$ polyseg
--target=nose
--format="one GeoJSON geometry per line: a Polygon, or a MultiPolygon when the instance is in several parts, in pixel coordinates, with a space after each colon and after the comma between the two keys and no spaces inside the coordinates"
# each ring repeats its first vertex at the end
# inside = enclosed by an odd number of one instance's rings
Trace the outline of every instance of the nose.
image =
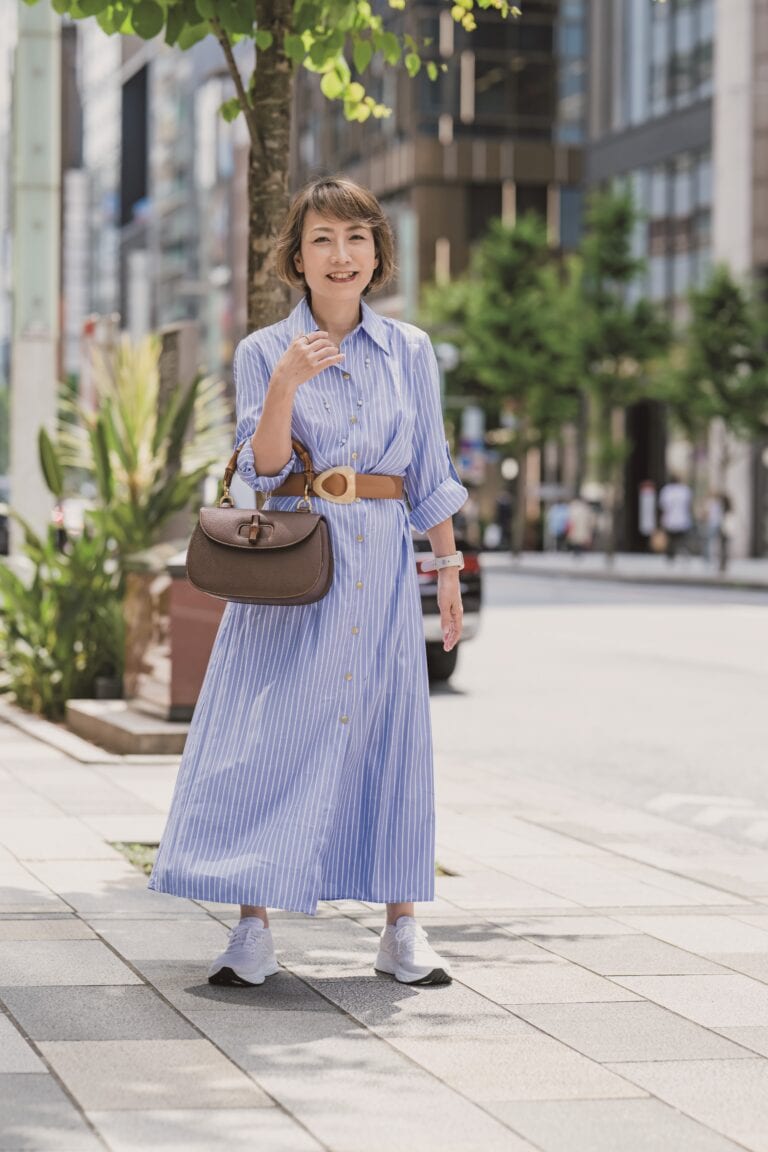
{"type": "Polygon", "coordinates": [[[332,254],[332,259],[334,262],[345,263],[349,261],[349,256],[347,252],[343,241],[338,241],[332,254]]]}

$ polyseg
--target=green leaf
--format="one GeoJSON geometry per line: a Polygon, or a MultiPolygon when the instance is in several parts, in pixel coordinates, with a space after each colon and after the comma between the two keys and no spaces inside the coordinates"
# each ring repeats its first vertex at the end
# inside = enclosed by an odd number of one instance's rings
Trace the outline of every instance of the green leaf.
{"type": "Polygon", "coordinates": [[[438,78],[439,70],[437,64],[433,61],[428,61],[425,66],[426,68],[427,74],[430,80],[434,81],[438,78]]]}
{"type": "Polygon", "coordinates": [[[165,14],[163,8],[153,0],[140,0],[139,4],[133,9],[132,22],[135,33],[144,40],[149,40],[155,37],[162,30],[165,20],[165,14]]]}
{"type": "Polygon", "coordinates": [[[384,32],[381,37],[381,50],[387,63],[394,65],[400,61],[402,51],[400,43],[396,35],[390,32],[384,32]]]}
{"type": "Polygon", "coordinates": [[[176,42],[178,47],[183,50],[187,50],[197,43],[202,40],[210,33],[210,27],[205,22],[197,25],[183,27],[176,42]]]}
{"type": "Polygon", "coordinates": [[[108,7],[111,0],[77,0],[77,7],[84,17],[94,16],[108,7]]]}
{"type": "Polygon", "coordinates": [[[265,29],[258,29],[254,37],[257,48],[262,51],[267,51],[272,45],[274,41],[274,37],[272,33],[265,29]]]}
{"type": "Polygon", "coordinates": [[[344,86],[340,78],[334,70],[323,74],[320,85],[323,95],[330,100],[338,99],[344,90],[344,86]]]}
{"type": "Polygon", "coordinates": [[[414,52],[408,52],[404,59],[405,66],[411,78],[415,77],[421,69],[421,60],[418,54],[414,52]]]}
{"type": "Polygon", "coordinates": [[[284,37],[283,45],[283,49],[286,56],[298,64],[302,63],[306,55],[306,51],[302,37],[298,35],[289,34],[284,37]]]}
{"type": "Polygon", "coordinates": [[[236,120],[242,110],[239,98],[233,97],[224,102],[220,105],[219,112],[228,124],[236,120]]]}
{"type": "Polygon", "coordinates": [[[99,417],[89,431],[96,481],[100,497],[103,503],[108,505],[112,501],[113,493],[113,478],[106,427],[102,418],[99,417]]]}
{"type": "Polygon", "coordinates": [[[62,499],[64,486],[63,474],[57,454],[52,441],[46,429],[41,426],[38,436],[38,446],[40,463],[46,485],[51,493],[58,499],[62,499]]]}
{"type": "Polygon", "coordinates": [[[195,4],[200,16],[206,20],[212,19],[216,14],[216,5],[215,0],[195,0],[195,4]]]}
{"type": "Polygon", "coordinates": [[[166,24],[165,42],[170,46],[176,44],[185,24],[185,14],[181,4],[169,7],[166,24]]]}
{"type": "Polygon", "coordinates": [[[370,40],[366,39],[358,39],[354,41],[353,52],[353,60],[356,71],[361,74],[365,71],[369,64],[373,53],[373,46],[370,40]]]}

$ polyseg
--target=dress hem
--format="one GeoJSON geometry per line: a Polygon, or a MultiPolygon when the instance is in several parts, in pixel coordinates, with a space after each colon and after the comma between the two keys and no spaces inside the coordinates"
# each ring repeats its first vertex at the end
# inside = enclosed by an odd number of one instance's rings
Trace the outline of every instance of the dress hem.
{"type": "Polygon", "coordinates": [[[243,895],[232,892],[222,897],[220,893],[213,897],[191,885],[183,891],[174,890],[171,886],[164,887],[151,881],[147,885],[149,890],[199,902],[257,906],[261,906],[278,911],[298,912],[315,916],[319,903],[346,900],[355,900],[367,903],[379,904],[412,902],[417,903],[431,903],[436,899],[433,887],[430,894],[413,894],[391,897],[338,890],[322,891],[314,900],[266,899],[257,900],[253,894],[243,895]]]}

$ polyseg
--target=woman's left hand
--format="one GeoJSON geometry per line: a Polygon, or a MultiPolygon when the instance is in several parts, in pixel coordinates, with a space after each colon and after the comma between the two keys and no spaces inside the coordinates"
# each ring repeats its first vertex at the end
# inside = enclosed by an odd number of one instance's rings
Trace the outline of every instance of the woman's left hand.
{"type": "Polygon", "coordinates": [[[438,570],[438,577],[437,600],[440,614],[444,651],[451,651],[459,641],[461,637],[463,617],[463,609],[460,591],[459,569],[455,567],[449,567],[438,570]]]}

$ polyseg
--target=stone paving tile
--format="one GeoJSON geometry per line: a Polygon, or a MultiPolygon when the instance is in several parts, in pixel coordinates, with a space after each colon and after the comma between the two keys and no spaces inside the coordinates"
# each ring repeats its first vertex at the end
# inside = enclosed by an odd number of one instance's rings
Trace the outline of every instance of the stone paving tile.
{"type": "Polygon", "coordinates": [[[44,802],[49,802],[56,807],[49,815],[61,816],[62,812],[71,816],[76,816],[120,813],[124,816],[155,812],[159,810],[133,794],[102,779],[97,769],[80,765],[63,757],[60,763],[53,764],[47,762],[19,764],[15,771],[17,780],[44,802]]]}
{"type": "Polygon", "coordinates": [[[468,988],[456,980],[450,985],[431,988],[412,988],[383,975],[371,975],[360,977],[340,977],[312,974],[305,978],[318,993],[380,1036],[427,1036],[474,1037],[490,1038],[524,1034],[531,1030],[518,1017],[468,988]]]}
{"type": "Polygon", "coordinates": [[[768,1025],[768,987],[741,975],[693,975],[689,976],[664,976],[614,977],[615,983],[706,1027],[716,1028],[745,1025],[768,1025]]]}
{"type": "Polygon", "coordinates": [[[759,1026],[753,1027],[744,1026],[732,1028],[718,1028],[717,1032],[721,1035],[726,1037],[758,1054],[768,1057],[768,1026],[759,1026]]]}
{"type": "Polygon", "coordinates": [[[81,920],[73,916],[63,917],[44,917],[33,919],[0,919],[0,941],[62,940],[69,939],[94,939],[95,935],[92,929],[81,920]]]}
{"type": "Polygon", "coordinates": [[[622,1001],[639,999],[633,992],[619,988],[616,983],[568,963],[541,948],[536,948],[535,953],[528,953],[511,947],[505,961],[493,963],[461,963],[455,974],[461,982],[497,1003],[557,1003],[595,1001],[622,1001]]]}
{"type": "Polygon", "coordinates": [[[510,858],[505,865],[505,873],[518,880],[545,890],[556,896],[587,907],[602,906],[642,907],[649,906],[676,905],[682,902],[702,903],[705,889],[699,886],[700,897],[696,899],[690,894],[680,895],[661,884],[666,874],[648,869],[648,874],[658,875],[659,883],[652,884],[607,866],[603,861],[595,862],[588,856],[559,859],[550,857],[510,858]]]}
{"type": "Polygon", "coordinates": [[[105,945],[95,940],[44,940],[40,941],[0,941],[0,986],[13,986],[134,984],[141,983],[140,979],[105,945]]]}
{"type": "Polygon", "coordinates": [[[748,953],[730,953],[712,953],[711,958],[719,964],[721,968],[730,969],[764,983],[768,983],[768,954],[748,953]]]}
{"type": "Polygon", "coordinates": [[[0,1016],[0,1074],[46,1073],[46,1067],[26,1040],[7,1016],[0,1016]]]}
{"type": "Polygon", "coordinates": [[[149,921],[100,918],[96,926],[99,935],[103,937],[123,956],[132,963],[140,961],[152,961],[171,963],[178,960],[206,965],[226,947],[229,932],[221,923],[209,918],[194,917],[187,920],[176,919],[165,921],[154,919],[149,921]]]}
{"type": "Polygon", "coordinates": [[[5,1152],[96,1152],[103,1152],[103,1144],[93,1133],[56,1081],[48,1074],[0,1074],[0,1148],[5,1152]]]}
{"type": "Polygon", "coordinates": [[[162,1001],[152,989],[145,986],[105,986],[71,987],[0,988],[0,998],[33,1040],[104,1040],[197,1039],[199,1034],[184,1018],[162,1001]]]}
{"type": "Polygon", "coordinates": [[[635,1061],[677,1059],[682,1060],[733,1058],[749,1058],[753,1053],[712,1032],[654,1004],[640,1001],[627,1003],[507,1005],[511,1010],[531,1024],[597,1062],[635,1061]]]}
{"type": "Polygon", "coordinates": [[[210,1043],[203,1039],[190,1040],[70,1041],[40,1042],[42,1053],[84,1110],[100,1110],[250,1107],[271,1106],[271,1102],[249,1077],[238,1069],[210,1043]]]}
{"type": "Polygon", "coordinates": [[[266,1009],[300,1011],[334,1011],[333,1007],[297,976],[284,969],[265,980],[264,984],[256,987],[226,987],[211,985],[207,982],[206,965],[162,964],[151,962],[141,962],[136,965],[150,984],[156,987],[168,1001],[187,1015],[197,1011],[217,1012],[236,1006],[242,1013],[257,1014],[266,1009]]]}
{"type": "Polygon", "coordinates": [[[87,920],[100,916],[110,918],[122,917],[144,919],[156,916],[162,918],[188,918],[192,915],[205,913],[191,902],[179,900],[173,896],[151,891],[146,886],[147,878],[126,860],[121,858],[114,860],[80,861],[34,861],[29,864],[30,871],[43,882],[50,885],[66,902],[87,920]]]}
{"type": "Polygon", "coordinates": [[[653,1099],[554,1101],[541,1103],[507,1102],[490,1104],[491,1110],[503,1120],[532,1140],[541,1152],[674,1152],[743,1152],[743,1147],[704,1127],[660,1101],[653,1099]]]}
{"type": "Polygon", "coordinates": [[[0,863],[0,913],[19,914],[62,911],[67,912],[72,911],[54,892],[25,866],[14,860],[11,864],[6,861],[0,863]]]}
{"type": "Polygon", "coordinates": [[[50,860],[121,859],[120,854],[106,843],[102,837],[74,817],[61,816],[57,818],[39,817],[22,817],[16,814],[12,817],[0,818],[0,842],[21,860],[50,860]]]}
{"type": "Polygon", "coordinates": [[[735,897],[729,892],[724,892],[713,886],[677,874],[677,869],[670,870],[652,866],[644,862],[628,859],[611,851],[607,865],[613,871],[662,889],[679,897],[678,903],[685,902],[691,905],[732,906],[735,897]]]}
{"type": "Polygon", "coordinates": [[[704,956],[727,951],[735,953],[763,953],[768,955],[768,932],[731,917],[719,915],[649,916],[622,914],[621,920],[634,929],[704,956]]]}
{"type": "Polygon", "coordinates": [[[82,822],[107,841],[111,842],[115,841],[133,843],[159,843],[167,821],[166,813],[135,813],[129,814],[121,812],[117,814],[90,814],[82,816],[82,822]]]}
{"type": "Polygon", "coordinates": [[[624,1076],[694,1119],[742,1145],[752,1152],[768,1152],[768,1061],[763,1059],[732,1061],[677,1061],[623,1064],[615,1066],[624,1076]]]}
{"type": "Polygon", "coordinates": [[[583,936],[577,938],[552,936],[539,938],[545,947],[560,956],[602,975],[614,975],[724,973],[724,969],[717,964],[648,936],[636,935],[619,935],[593,939],[583,936]]]}
{"type": "Polygon", "coordinates": [[[627,935],[635,934],[630,927],[610,918],[597,916],[591,912],[575,913],[557,916],[533,916],[495,917],[494,922],[509,932],[533,940],[542,937],[558,936],[563,938],[572,937],[590,937],[601,938],[606,936],[627,935]]]}
{"type": "MultiPolygon", "coordinates": [[[[178,769],[178,764],[168,764],[154,763],[146,765],[135,765],[122,763],[95,766],[93,770],[105,781],[115,787],[136,797],[146,806],[145,810],[165,812],[169,810],[178,769]]],[[[127,811],[126,808],[114,807],[104,810],[112,813],[127,811]]]]}
{"type": "Polygon", "coordinates": [[[499,873],[484,873],[480,876],[439,876],[435,879],[437,894],[452,904],[472,910],[479,909],[507,909],[510,915],[515,909],[539,909],[543,911],[553,908],[564,908],[575,907],[574,902],[530,884],[499,873]]]}
{"type": "Polygon", "coordinates": [[[323,1147],[286,1113],[277,1108],[256,1109],[209,1109],[125,1111],[91,1111],[87,1116],[107,1141],[111,1152],[232,1152],[234,1148],[262,1149],[266,1152],[323,1152],[323,1147]]]}
{"type": "Polygon", "coordinates": [[[447,1044],[443,1038],[390,1037],[387,1042],[450,1086],[476,1101],[577,1099],[583,1097],[615,1098],[646,1095],[632,1084],[555,1040],[534,1031],[524,1036],[509,1036],[502,1039],[453,1039],[447,1044]]]}
{"type": "Polygon", "coordinates": [[[271,1012],[266,1026],[256,1033],[252,1023],[238,1020],[236,1013],[226,1019],[215,1016],[201,1020],[208,1034],[241,1067],[248,1068],[258,1084],[311,1131],[317,1139],[337,1152],[360,1152],[363,1138],[366,1152],[401,1152],[405,1148],[422,1151],[465,1152],[475,1148],[488,1152],[511,1152],[517,1145],[510,1141],[510,1133],[498,1122],[450,1090],[391,1047],[338,1013],[318,1015],[286,1014],[280,1024],[271,1012]]]}

